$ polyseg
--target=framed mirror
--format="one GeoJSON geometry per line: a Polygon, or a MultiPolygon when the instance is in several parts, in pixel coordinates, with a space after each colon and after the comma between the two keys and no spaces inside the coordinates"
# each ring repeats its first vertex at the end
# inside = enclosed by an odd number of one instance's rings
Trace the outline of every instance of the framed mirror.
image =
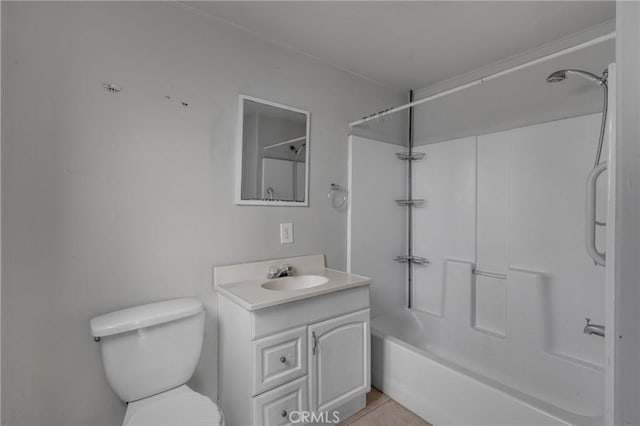
{"type": "Polygon", "coordinates": [[[236,203],[242,205],[295,206],[308,206],[308,180],[310,112],[269,101],[240,94],[239,103],[237,150],[236,203]]]}

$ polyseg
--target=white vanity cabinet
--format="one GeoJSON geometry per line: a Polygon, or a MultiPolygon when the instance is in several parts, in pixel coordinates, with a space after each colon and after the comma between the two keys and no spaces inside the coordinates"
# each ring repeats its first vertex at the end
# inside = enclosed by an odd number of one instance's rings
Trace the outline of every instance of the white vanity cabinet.
{"type": "Polygon", "coordinates": [[[222,294],[218,296],[219,364],[219,400],[228,426],[242,425],[269,426],[292,424],[291,420],[298,420],[298,413],[290,417],[293,411],[325,412],[324,418],[331,420],[334,411],[339,411],[342,420],[365,406],[365,394],[370,390],[369,286],[364,285],[256,310],[248,310],[222,294]]]}

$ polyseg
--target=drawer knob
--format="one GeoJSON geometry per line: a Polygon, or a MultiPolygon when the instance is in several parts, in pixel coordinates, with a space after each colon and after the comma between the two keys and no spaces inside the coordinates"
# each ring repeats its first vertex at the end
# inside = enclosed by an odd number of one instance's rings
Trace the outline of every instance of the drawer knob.
{"type": "Polygon", "coordinates": [[[282,417],[286,417],[288,413],[287,412],[286,410],[282,410],[281,413],[281,415],[282,417]]]}
{"type": "Polygon", "coordinates": [[[285,356],[281,356],[279,359],[281,363],[284,363],[282,364],[286,363],[287,360],[285,356]]]}

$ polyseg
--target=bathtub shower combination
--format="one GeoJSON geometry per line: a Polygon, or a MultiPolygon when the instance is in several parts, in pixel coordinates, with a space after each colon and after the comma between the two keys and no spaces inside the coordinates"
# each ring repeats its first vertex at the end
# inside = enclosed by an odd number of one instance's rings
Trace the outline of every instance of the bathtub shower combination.
{"type": "MultiPolygon", "coordinates": [[[[372,277],[372,384],[433,424],[522,425],[592,425],[605,423],[605,346],[604,329],[592,325],[605,323],[605,260],[608,181],[597,177],[607,169],[615,111],[607,106],[607,74],[597,75],[572,68],[542,75],[539,84],[583,77],[594,83],[586,90],[604,90],[604,112],[436,143],[428,143],[429,114],[414,105],[409,152],[392,144],[353,135],[349,139],[349,271],[372,277]]],[[[613,65],[609,69],[609,106],[612,101],[613,65]]],[[[560,56],[555,64],[566,65],[560,56]]]]}

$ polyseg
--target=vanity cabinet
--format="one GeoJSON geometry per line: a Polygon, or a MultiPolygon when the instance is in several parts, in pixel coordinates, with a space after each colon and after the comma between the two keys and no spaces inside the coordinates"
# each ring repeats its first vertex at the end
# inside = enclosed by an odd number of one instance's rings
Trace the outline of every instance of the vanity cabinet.
{"type": "Polygon", "coordinates": [[[370,390],[370,369],[369,286],[365,285],[253,311],[247,310],[223,295],[218,296],[219,386],[219,400],[228,426],[243,425],[269,426],[290,424],[299,418],[297,414],[290,418],[292,411],[324,412],[325,419],[332,419],[333,411],[338,411],[342,420],[365,406],[365,394],[370,390]]]}

